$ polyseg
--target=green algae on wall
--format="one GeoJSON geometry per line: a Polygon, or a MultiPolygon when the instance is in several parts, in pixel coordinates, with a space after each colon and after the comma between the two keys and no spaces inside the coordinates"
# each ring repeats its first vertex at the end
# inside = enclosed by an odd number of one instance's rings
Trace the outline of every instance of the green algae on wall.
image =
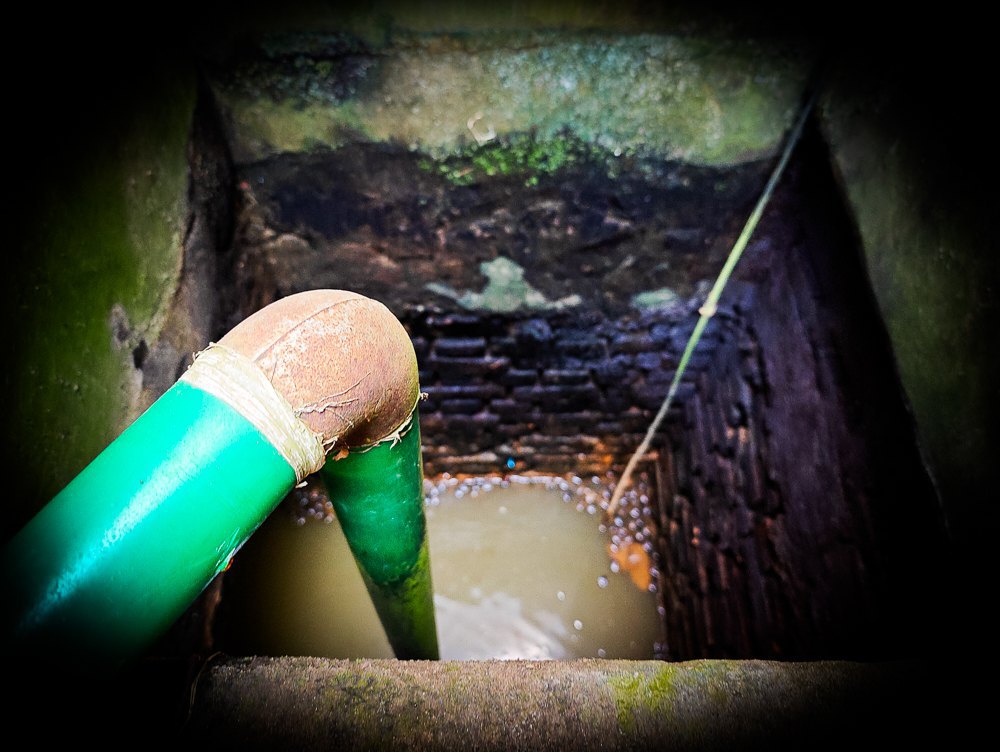
{"type": "Polygon", "coordinates": [[[303,38],[304,51],[290,64],[288,47],[268,61],[265,43],[262,59],[237,71],[216,72],[216,88],[226,111],[235,160],[247,163],[278,153],[337,147],[356,139],[400,143],[442,159],[508,134],[531,133],[537,142],[553,142],[568,131],[586,143],[617,154],[641,153],[706,165],[729,165],[773,155],[797,110],[811,63],[811,53],[790,46],[770,46],[750,40],[725,40],[653,34],[622,35],[533,31],[514,34],[396,35],[392,44],[373,52],[359,40],[345,43],[343,35],[330,34],[328,45],[338,63],[315,58],[315,34],[303,38]],[[303,87],[290,80],[306,74],[313,85],[303,87]],[[324,77],[316,67],[328,66],[324,77]]]}
{"type": "Polygon", "coordinates": [[[426,157],[418,162],[421,169],[439,173],[455,186],[470,185],[482,180],[502,176],[519,177],[527,187],[538,185],[541,176],[554,174],[563,168],[589,162],[603,162],[610,178],[618,173],[613,153],[590,145],[568,132],[547,140],[540,140],[530,134],[516,133],[500,137],[488,130],[484,133],[475,132],[481,141],[459,150],[455,155],[436,160],[426,157]]]}
{"type": "Polygon", "coordinates": [[[190,72],[150,71],[147,91],[62,175],[46,183],[33,216],[18,219],[29,223],[20,252],[19,280],[6,303],[17,318],[13,347],[16,358],[7,377],[13,399],[7,418],[8,461],[17,470],[10,514],[17,527],[67,483],[130,422],[138,389],[136,364],[161,327],[179,276],[186,207],[188,171],[186,150],[195,97],[194,77],[190,72]]]}

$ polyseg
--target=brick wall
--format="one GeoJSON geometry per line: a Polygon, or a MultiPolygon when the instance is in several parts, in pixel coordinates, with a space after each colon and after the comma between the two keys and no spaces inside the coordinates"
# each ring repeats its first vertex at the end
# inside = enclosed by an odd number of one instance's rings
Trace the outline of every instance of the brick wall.
{"type": "Polygon", "coordinates": [[[949,642],[950,618],[933,604],[946,602],[949,578],[944,528],[934,488],[922,462],[888,342],[849,224],[827,172],[794,170],[784,191],[779,192],[741,269],[742,282],[726,294],[740,297],[739,314],[725,320],[711,354],[711,366],[701,371],[667,427],[668,438],[650,466],[657,487],[661,596],[666,624],[665,656],[671,659],[731,657],[879,659],[924,656],[949,642]]]}
{"type": "MultiPolygon", "coordinates": [[[[515,317],[463,313],[433,314],[403,319],[413,338],[419,366],[421,390],[427,395],[420,407],[426,474],[526,471],[587,474],[602,473],[625,462],[642,437],[668,389],[679,356],[697,317],[693,304],[611,318],[598,311],[515,317]]],[[[686,375],[683,393],[691,392],[700,369],[709,360],[724,313],[705,335],[698,361],[686,375]]]]}

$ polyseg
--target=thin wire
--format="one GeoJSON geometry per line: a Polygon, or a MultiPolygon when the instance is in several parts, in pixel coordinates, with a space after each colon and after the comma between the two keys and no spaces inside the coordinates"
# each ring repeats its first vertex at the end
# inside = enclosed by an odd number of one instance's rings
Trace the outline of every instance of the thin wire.
{"type": "Polygon", "coordinates": [[[608,517],[613,517],[636,466],[648,449],[675,396],[688,363],[710,318],[715,314],[722,292],[742,254],[760,219],[801,135],[809,115],[818,97],[818,86],[804,105],[793,129],[790,133],[780,159],[773,171],[759,199],[732,248],[722,269],[699,312],[700,316],[689,338],[664,400],[649,427],[642,441],[631,457],[613,494],[607,512],[608,517]]]}

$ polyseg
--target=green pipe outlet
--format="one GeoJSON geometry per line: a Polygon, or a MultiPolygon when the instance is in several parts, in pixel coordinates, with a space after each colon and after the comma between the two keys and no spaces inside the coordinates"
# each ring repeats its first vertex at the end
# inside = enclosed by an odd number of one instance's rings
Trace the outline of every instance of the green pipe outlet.
{"type": "MultiPolygon", "coordinates": [[[[3,655],[10,660],[49,659],[86,668],[116,667],[139,656],[183,613],[297,482],[323,467],[327,453],[351,456],[351,449],[375,445],[373,459],[388,453],[378,443],[399,436],[414,414],[418,391],[414,350],[403,327],[383,305],[352,292],[319,289],[287,297],[255,313],[196,357],[191,369],[59,493],[5,547],[0,556],[0,579],[4,587],[3,655]]],[[[352,461],[344,467],[355,467],[358,487],[364,487],[366,471],[382,473],[384,466],[352,461]]],[[[384,497],[394,493],[386,484],[384,497]]]]}
{"type": "Polygon", "coordinates": [[[416,409],[409,423],[393,441],[386,441],[362,451],[353,451],[340,459],[328,459],[321,472],[336,513],[396,657],[402,659],[439,659],[435,622],[425,514],[419,426],[416,409]]]}

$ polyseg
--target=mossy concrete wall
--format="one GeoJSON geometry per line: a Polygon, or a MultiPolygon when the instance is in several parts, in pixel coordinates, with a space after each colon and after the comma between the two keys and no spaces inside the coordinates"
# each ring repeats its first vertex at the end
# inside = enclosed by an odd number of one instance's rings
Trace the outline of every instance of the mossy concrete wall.
{"type": "MultiPolygon", "coordinates": [[[[13,532],[56,493],[132,421],[142,382],[137,364],[160,333],[180,275],[187,211],[188,177],[187,148],[196,90],[193,65],[162,65],[157,60],[144,68],[140,88],[123,91],[120,81],[81,63],[95,77],[70,80],[88,88],[65,95],[66,120],[57,120],[61,110],[46,102],[28,113],[40,119],[15,147],[38,151],[14,155],[17,194],[11,218],[14,244],[2,286],[9,356],[3,379],[8,402],[4,412],[4,465],[9,484],[3,517],[5,535],[13,532]]],[[[29,101],[37,103],[46,93],[33,89],[29,101]]]]}
{"type": "Polygon", "coordinates": [[[648,153],[698,164],[726,165],[770,155],[796,112],[809,68],[809,51],[790,45],[769,48],[749,39],[717,39],[653,34],[611,35],[606,32],[524,31],[516,33],[432,34],[396,33],[392,43],[373,48],[355,37],[335,33],[264,38],[260,58],[242,70],[227,71],[217,90],[230,118],[235,160],[247,163],[273,154],[336,147],[359,140],[401,144],[441,158],[514,134],[530,133],[540,144],[557,143],[566,132],[619,158],[648,153]]]}
{"type": "MultiPolygon", "coordinates": [[[[992,63],[977,31],[965,27],[945,56],[927,56],[922,45],[871,45],[855,56],[845,55],[831,73],[822,108],[822,125],[845,196],[855,217],[875,298],[882,314],[928,467],[937,485],[954,548],[957,570],[952,593],[928,597],[956,597],[966,614],[958,631],[989,639],[979,593],[996,568],[991,552],[998,518],[994,497],[998,482],[997,406],[1000,395],[1000,363],[994,343],[1000,317],[997,192],[998,159],[989,144],[993,138],[975,112],[982,72],[992,63]]],[[[947,36],[947,24],[938,35],[947,36]]]]}

